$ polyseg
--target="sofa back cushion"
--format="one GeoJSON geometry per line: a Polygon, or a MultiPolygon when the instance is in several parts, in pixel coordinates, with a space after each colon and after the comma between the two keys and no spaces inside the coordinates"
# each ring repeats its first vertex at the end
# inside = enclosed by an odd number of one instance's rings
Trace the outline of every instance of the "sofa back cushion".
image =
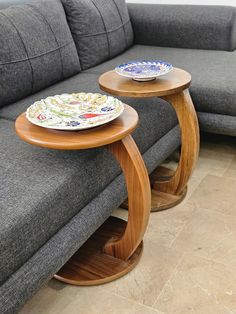
{"type": "Polygon", "coordinates": [[[236,7],[213,5],[188,5],[150,4],[130,3],[128,7],[134,31],[135,44],[180,48],[196,49],[232,51],[236,49],[236,7]]]}
{"type": "Polygon", "coordinates": [[[125,0],[62,0],[66,13],[68,22],[75,42],[80,59],[82,69],[84,70],[103,62],[119,54],[131,46],[133,42],[133,32],[127,7],[125,0]]]}
{"type": "Polygon", "coordinates": [[[0,10],[0,107],[20,99],[79,72],[80,66],[78,55],[76,49],[70,30],[67,23],[65,13],[60,0],[40,0],[26,4],[10,7],[4,10],[0,10]]]}

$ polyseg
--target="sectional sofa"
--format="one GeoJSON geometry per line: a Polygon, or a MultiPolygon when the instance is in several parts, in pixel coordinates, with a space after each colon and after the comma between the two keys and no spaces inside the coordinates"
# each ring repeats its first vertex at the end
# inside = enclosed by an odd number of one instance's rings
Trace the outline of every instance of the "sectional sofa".
{"type": "MultiPolygon", "coordinates": [[[[198,113],[201,130],[211,132],[236,136],[236,86],[235,81],[236,59],[236,32],[235,9],[231,7],[173,6],[151,5],[129,5],[127,10],[124,0],[36,0],[27,4],[22,0],[2,0],[0,4],[0,313],[16,313],[20,308],[42,285],[46,283],[126,198],[126,189],[123,175],[117,163],[110,153],[101,148],[82,151],[60,151],[43,149],[31,146],[19,140],[14,131],[14,119],[35,101],[50,95],[79,91],[92,92],[99,92],[97,81],[100,74],[115,67],[119,63],[135,59],[164,59],[191,72],[193,79],[191,93],[198,113]]],[[[169,104],[159,98],[136,100],[138,99],[121,99],[135,108],[140,116],[140,125],[133,135],[150,173],[168,157],[180,144],[180,133],[175,113],[169,104]]]]}

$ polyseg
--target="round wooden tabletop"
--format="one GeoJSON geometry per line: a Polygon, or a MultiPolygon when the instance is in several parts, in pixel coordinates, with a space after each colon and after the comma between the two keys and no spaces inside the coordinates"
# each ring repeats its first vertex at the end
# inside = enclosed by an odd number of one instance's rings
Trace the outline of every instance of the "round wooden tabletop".
{"type": "Polygon", "coordinates": [[[99,85],[102,90],[109,93],[113,95],[131,97],[141,98],[148,97],[160,97],[169,95],[177,93],[182,91],[189,87],[191,82],[191,75],[187,72],[183,70],[175,67],[172,71],[165,75],[159,77],[155,80],[150,81],[146,82],[138,82],[128,78],[118,75],[115,70],[107,72],[101,75],[99,79],[99,85]]]}
{"type": "Polygon", "coordinates": [[[24,112],[16,119],[15,126],[16,132],[22,140],[30,144],[42,147],[63,150],[76,150],[92,148],[107,145],[122,139],[133,132],[137,126],[139,118],[137,113],[131,106],[125,105],[125,109],[121,116],[109,123],[102,126],[81,131],[61,131],[49,129],[37,126],[28,121],[24,112]]]}

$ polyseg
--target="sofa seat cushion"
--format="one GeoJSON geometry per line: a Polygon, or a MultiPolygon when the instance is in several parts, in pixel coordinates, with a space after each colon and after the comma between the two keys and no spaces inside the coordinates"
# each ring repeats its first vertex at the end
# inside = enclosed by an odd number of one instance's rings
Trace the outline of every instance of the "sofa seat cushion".
{"type": "Polygon", "coordinates": [[[70,27],[77,49],[80,59],[81,65],[83,70],[105,61],[119,54],[132,45],[133,41],[133,32],[127,7],[125,0],[113,0],[109,1],[105,0],[62,0],[67,17],[68,23],[70,27]]]}
{"type": "Polygon", "coordinates": [[[130,60],[145,59],[162,59],[170,62],[176,67],[182,68],[190,72],[192,76],[192,82],[190,90],[197,111],[235,116],[236,116],[236,86],[235,82],[236,64],[236,51],[232,52],[207,50],[167,48],[159,47],[136,45],[121,55],[105,63],[88,70],[87,72],[94,73],[102,73],[113,68],[119,64],[130,60]]]}
{"type": "Polygon", "coordinates": [[[0,197],[0,285],[13,272],[21,266],[39,248],[81,209],[109,184],[121,172],[116,162],[105,149],[99,149],[80,151],[61,151],[42,149],[30,145],[20,140],[15,134],[14,123],[6,120],[0,119],[0,126],[0,197]]]}
{"type": "Polygon", "coordinates": [[[202,112],[198,112],[198,117],[200,128],[201,130],[206,132],[220,134],[234,136],[236,137],[236,117],[234,116],[210,113],[202,112]]]}
{"type": "MultiPolygon", "coordinates": [[[[0,228],[0,284],[4,281],[27,260],[50,238],[67,222],[119,175],[121,171],[117,163],[110,153],[103,148],[80,151],[64,151],[50,150],[32,146],[20,140],[15,133],[13,121],[0,119],[0,228]]],[[[154,101],[144,100],[133,105],[137,109],[140,119],[139,128],[132,134],[142,153],[146,151],[176,125],[176,116],[168,103],[158,100],[154,101]]]]}
{"type": "Polygon", "coordinates": [[[1,45],[0,52],[0,107],[22,98],[79,72],[80,68],[79,58],[76,49],[66,18],[64,10],[60,0],[43,0],[39,1],[33,1],[28,4],[23,4],[5,9],[0,11],[0,41],[1,45]]]}
{"type": "MultiPolygon", "coordinates": [[[[177,124],[176,116],[174,111],[168,103],[158,98],[132,99],[130,98],[118,97],[119,99],[135,108],[139,115],[141,127],[136,130],[135,137],[139,143],[143,143],[140,145],[143,152],[154,143],[173,127],[177,124]],[[153,124],[152,128],[148,127],[153,124]]],[[[50,96],[58,94],[76,92],[98,92],[102,93],[97,83],[98,77],[99,75],[95,74],[81,73],[60,83],[58,83],[44,90],[17,102],[0,109],[0,117],[11,120],[15,120],[19,114],[25,111],[29,105],[38,100],[50,96]]]]}
{"type": "Polygon", "coordinates": [[[95,74],[80,73],[63,81],[59,82],[31,95],[11,104],[0,109],[0,117],[11,120],[14,120],[32,104],[37,101],[47,97],[65,93],[82,92],[98,92],[99,90],[97,83],[98,76],[99,75],[95,74]]]}

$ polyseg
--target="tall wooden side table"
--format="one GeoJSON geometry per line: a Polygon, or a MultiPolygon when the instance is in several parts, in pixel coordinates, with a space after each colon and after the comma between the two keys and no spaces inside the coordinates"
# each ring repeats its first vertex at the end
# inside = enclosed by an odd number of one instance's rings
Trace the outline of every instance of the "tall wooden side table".
{"type": "Polygon", "coordinates": [[[113,95],[138,98],[159,97],[169,102],[175,110],[177,115],[181,131],[181,142],[182,142],[180,159],[177,169],[173,172],[165,168],[159,168],[153,174],[154,182],[152,186],[152,211],[157,211],[169,208],[174,206],[181,202],[185,196],[187,191],[187,183],[194,169],[199,153],[199,127],[196,112],[188,89],[191,82],[191,75],[182,69],[174,68],[171,72],[152,81],[146,82],[138,82],[128,78],[120,76],[114,71],[107,72],[100,76],[99,81],[99,85],[102,90],[113,95]]]}
{"type": "Polygon", "coordinates": [[[89,239],[56,274],[54,278],[67,283],[77,285],[93,285],[105,283],[121,277],[135,267],[139,260],[142,252],[143,246],[142,240],[149,220],[151,201],[151,195],[149,179],[142,157],[131,135],[137,126],[138,122],[138,115],[134,109],[129,106],[125,105],[125,110],[121,116],[108,124],[88,130],[73,132],[58,131],[39,127],[32,124],[26,119],[25,113],[21,114],[17,119],[15,125],[16,132],[21,139],[33,145],[49,148],[63,150],[78,150],[104,146],[116,157],[124,173],[126,181],[129,201],[128,223],[122,220],[114,217],[110,217],[89,239]]]}

